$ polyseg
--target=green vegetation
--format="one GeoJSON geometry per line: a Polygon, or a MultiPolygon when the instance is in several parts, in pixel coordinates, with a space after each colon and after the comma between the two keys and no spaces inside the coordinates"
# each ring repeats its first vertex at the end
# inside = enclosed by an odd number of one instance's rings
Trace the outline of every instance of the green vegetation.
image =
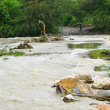
{"type": "Polygon", "coordinates": [[[96,66],[94,69],[94,71],[102,71],[102,70],[101,66],[96,66]]]}
{"type": "Polygon", "coordinates": [[[19,28],[18,23],[17,22],[19,18],[17,17],[20,17],[20,11],[21,3],[19,1],[15,0],[1,0],[0,3],[0,37],[6,37],[4,38],[8,37],[17,36],[17,35],[19,28]]]}
{"type": "Polygon", "coordinates": [[[38,42],[47,42],[49,40],[44,36],[40,36],[40,39],[39,37],[38,42]]]}
{"type": "Polygon", "coordinates": [[[3,58],[3,60],[8,60],[10,58],[3,58]]]}
{"type": "Polygon", "coordinates": [[[105,49],[101,50],[93,50],[89,52],[89,56],[96,59],[99,58],[103,58],[110,57],[110,50],[106,50],[105,49]]]}
{"type": "Polygon", "coordinates": [[[105,71],[109,72],[109,67],[108,67],[104,65],[99,65],[101,66],[97,66],[93,69],[96,71],[105,71]]]}
{"type": "MultiPolygon", "coordinates": [[[[106,50],[105,49],[101,50],[93,50],[89,52],[89,56],[93,58],[97,58],[95,59],[100,58],[104,59],[102,58],[108,58],[109,61],[110,59],[109,60],[110,54],[110,50],[106,50]]],[[[110,68],[110,67],[108,67],[104,65],[99,65],[101,66],[97,66],[93,69],[96,71],[107,71],[108,76],[110,77],[110,72],[109,74],[110,68]]]]}
{"type": "Polygon", "coordinates": [[[105,65],[99,65],[101,66],[96,66],[94,67],[94,71],[106,71],[109,77],[110,77],[110,73],[109,70],[110,72],[110,67],[105,65]]]}
{"type": "Polygon", "coordinates": [[[108,33],[110,29],[110,11],[109,13],[110,7],[110,0],[1,0],[0,3],[0,37],[6,37],[4,38],[10,37],[14,37],[18,36],[22,37],[27,36],[39,36],[43,30],[43,28],[42,24],[39,24],[39,20],[43,22],[45,24],[46,28],[45,28],[46,33],[58,34],[58,26],[77,26],[77,22],[81,22],[82,24],[82,26],[88,26],[95,25],[95,31],[99,31],[103,33],[108,33]]]}
{"type": "Polygon", "coordinates": [[[0,50],[0,56],[8,55],[13,56],[11,55],[17,56],[21,56],[25,54],[26,53],[18,51],[14,51],[12,50],[14,49],[10,48],[9,52],[5,51],[4,49],[0,50]]]}

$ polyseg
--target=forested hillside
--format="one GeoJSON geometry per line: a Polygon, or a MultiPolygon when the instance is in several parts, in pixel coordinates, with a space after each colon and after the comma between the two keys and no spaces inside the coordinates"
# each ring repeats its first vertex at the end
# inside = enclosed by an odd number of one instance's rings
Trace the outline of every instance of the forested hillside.
{"type": "Polygon", "coordinates": [[[81,22],[83,26],[86,26],[95,25],[95,31],[100,31],[103,33],[108,33],[110,29],[110,0],[64,0],[1,0],[0,3],[0,37],[5,37],[5,38],[9,37],[13,37],[20,36],[18,37],[31,36],[36,36],[40,35],[43,28],[42,24],[39,24],[39,20],[43,21],[46,27],[46,33],[58,34],[58,26],[77,26],[77,22],[81,22]]]}

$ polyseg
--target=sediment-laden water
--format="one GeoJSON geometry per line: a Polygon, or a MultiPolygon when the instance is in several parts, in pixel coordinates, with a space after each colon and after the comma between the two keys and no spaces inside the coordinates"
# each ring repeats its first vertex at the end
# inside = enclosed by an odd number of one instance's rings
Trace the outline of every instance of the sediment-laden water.
{"type": "MultiPolygon", "coordinates": [[[[81,101],[79,101],[68,103],[64,103],[61,99],[62,94],[56,94],[55,89],[56,88],[51,88],[51,86],[61,79],[69,77],[75,77],[76,74],[83,73],[87,73],[93,75],[95,80],[99,78],[102,78],[107,77],[107,73],[103,71],[104,72],[98,72],[94,71],[94,67],[100,65],[104,64],[108,64],[110,62],[101,59],[97,59],[83,58],[79,57],[78,53],[82,53],[87,52],[92,49],[77,49],[71,50],[69,49],[67,44],[70,43],[74,43],[79,44],[82,42],[89,41],[89,42],[98,40],[102,45],[98,47],[100,48],[98,49],[106,48],[104,49],[109,49],[108,40],[103,38],[108,37],[110,36],[69,36],[76,39],[72,41],[67,39],[66,37],[64,41],[57,42],[43,43],[33,43],[32,45],[34,48],[31,53],[49,53],[47,54],[43,54],[37,55],[37,54],[30,56],[22,56],[18,57],[10,56],[6,56],[0,57],[0,110],[98,110],[94,107],[96,106],[91,106],[89,105],[91,102],[106,103],[106,100],[105,102],[97,101],[93,99],[81,97],[73,97],[76,99],[81,101]],[[3,58],[10,58],[7,60],[3,60],[3,58]]],[[[22,38],[21,38],[19,43],[13,42],[13,39],[7,44],[11,47],[17,46],[22,40],[22,38]]],[[[26,52],[29,54],[28,50],[23,50],[26,52]]],[[[1,46],[2,49],[5,45],[2,45],[1,46]]],[[[0,43],[2,44],[2,40],[0,40],[0,43]]]]}

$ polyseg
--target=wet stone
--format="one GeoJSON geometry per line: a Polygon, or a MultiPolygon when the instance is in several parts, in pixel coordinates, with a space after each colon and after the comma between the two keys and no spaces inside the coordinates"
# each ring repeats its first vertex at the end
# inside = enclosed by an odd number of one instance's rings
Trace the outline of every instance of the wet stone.
{"type": "Polygon", "coordinates": [[[94,95],[97,96],[102,97],[106,97],[110,98],[110,90],[103,90],[98,92],[94,95]]]}
{"type": "Polygon", "coordinates": [[[82,80],[86,83],[93,83],[95,81],[92,80],[92,76],[89,74],[78,74],[80,75],[76,75],[75,78],[78,80],[82,80]]]}
{"type": "MultiPolygon", "coordinates": [[[[88,84],[83,83],[83,82],[78,80],[74,78],[67,78],[60,80],[57,84],[57,85],[61,85],[71,93],[73,93],[74,88],[77,87],[81,93],[86,93],[90,95],[91,94],[90,87],[88,84]]],[[[63,90],[66,95],[67,93],[67,91],[63,90]]]]}
{"type": "Polygon", "coordinates": [[[96,82],[93,83],[91,87],[95,89],[102,89],[109,90],[110,88],[110,80],[107,78],[103,78],[105,79],[101,79],[96,82]]]}

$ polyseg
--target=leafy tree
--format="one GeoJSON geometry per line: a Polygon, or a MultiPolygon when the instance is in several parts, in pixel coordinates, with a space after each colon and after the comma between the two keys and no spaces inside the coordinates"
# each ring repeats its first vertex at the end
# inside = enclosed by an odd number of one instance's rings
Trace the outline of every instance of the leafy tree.
{"type": "Polygon", "coordinates": [[[58,31],[58,29],[56,28],[59,22],[58,23],[58,18],[63,11],[63,8],[62,8],[66,1],[67,2],[66,0],[51,0],[53,1],[49,0],[32,0],[25,2],[23,5],[23,16],[20,18],[19,23],[20,23],[21,35],[26,36],[35,36],[41,34],[42,29],[43,31],[43,27],[40,23],[39,25],[39,20],[43,21],[46,27],[46,33],[51,33],[56,34],[58,31]]]}
{"type": "Polygon", "coordinates": [[[16,17],[20,16],[20,7],[21,5],[19,1],[15,0],[3,0],[1,1],[0,2],[0,37],[4,37],[15,36],[17,33],[18,28],[17,23],[18,18],[16,17]]]}
{"type": "Polygon", "coordinates": [[[88,0],[90,1],[84,0],[77,0],[81,3],[80,8],[80,9],[84,11],[86,14],[85,16],[88,17],[88,15],[92,17],[91,18],[93,23],[94,26],[95,24],[96,30],[100,30],[101,32],[105,32],[107,33],[110,29],[110,24],[109,26],[110,22],[110,11],[109,13],[110,7],[110,0],[88,0]]]}

